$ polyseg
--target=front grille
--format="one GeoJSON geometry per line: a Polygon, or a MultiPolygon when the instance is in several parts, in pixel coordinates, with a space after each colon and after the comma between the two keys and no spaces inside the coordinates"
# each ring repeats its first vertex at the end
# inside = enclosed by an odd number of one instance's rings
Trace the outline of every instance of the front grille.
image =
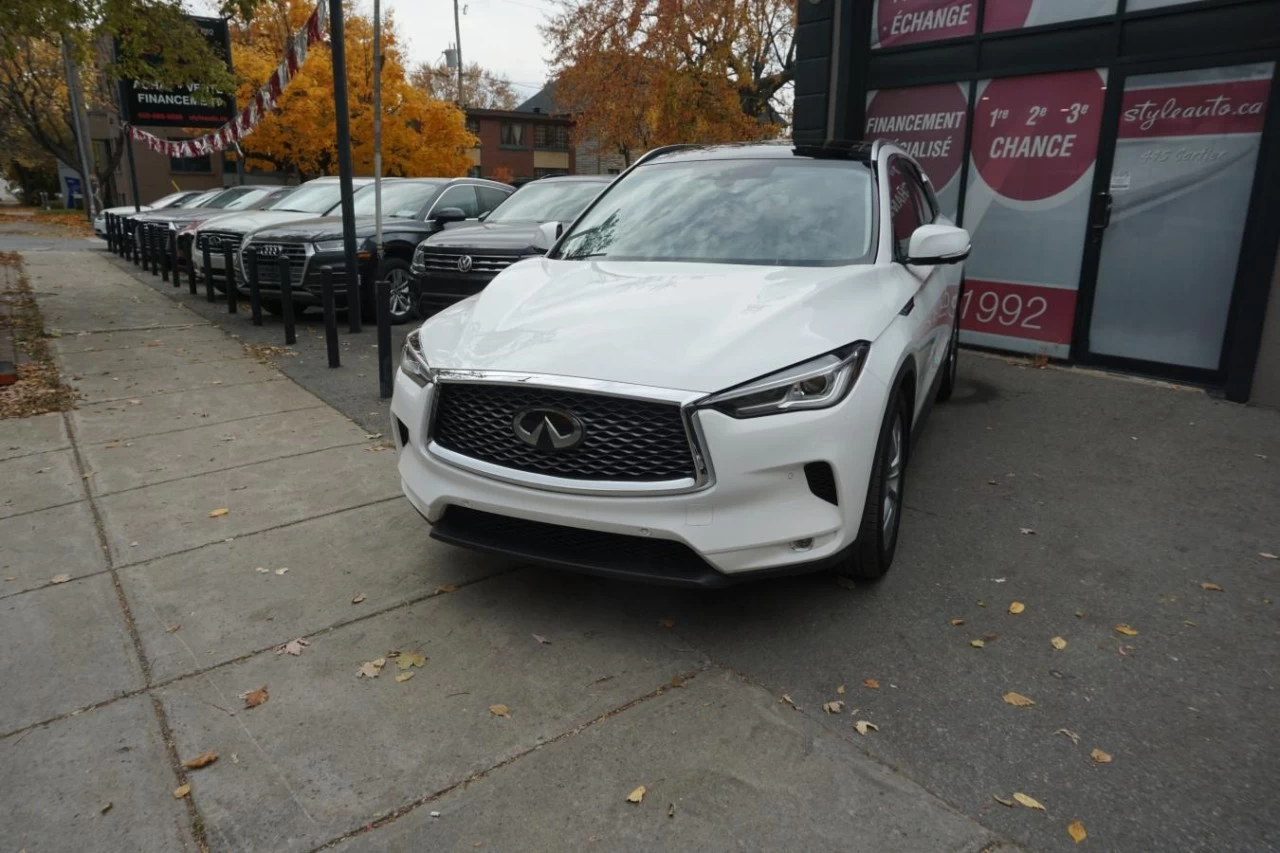
{"type": "MultiPolygon", "coordinates": [[[[263,245],[280,246],[280,253],[267,256],[261,254],[257,254],[257,268],[259,287],[266,290],[280,290],[279,262],[278,257],[283,256],[288,257],[290,262],[290,284],[296,288],[302,284],[307,258],[306,245],[301,243],[287,243],[265,240],[251,242],[246,251],[256,251],[263,245]]],[[[242,269],[237,279],[242,279],[244,270],[242,269]]]]}
{"type": "Polygon", "coordinates": [[[227,249],[238,250],[242,236],[234,232],[220,231],[202,232],[199,235],[198,249],[202,251],[207,247],[212,255],[220,255],[227,249]]]}
{"type": "Polygon", "coordinates": [[[695,465],[680,407],[676,404],[594,394],[498,384],[445,382],[438,386],[433,438],[441,447],[478,460],[524,472],[589,481],[657,482],[696,477],[695,465]],[[584,439],[576,447],[550,451],[533,448],[516,437],[513,424],[517,414],[527,409],[545,407],[573,413],[583,424],[584,439]]]}
{"type": "Polygon", "coordinates": [[[430,534],[443,541],[573,570],[613,576],[625,576],[660,583],[699,586],[718,586],[731,580],[713,568],[687,545],[671,540],[632,535],[602,532],[509,517],[458,506],[449,506],[430,534]]]}
{"type": "Polygon", "coordinates": [[[518,255],[481,255],[459,250],[424,249],[421,256],[424,267],[428,271],[452,273],[456,275],[461,274],[458,264],[461,257],[468,256],[473,260],[469,274],[492,276],[503,270],[522,257],[518,255]]]}

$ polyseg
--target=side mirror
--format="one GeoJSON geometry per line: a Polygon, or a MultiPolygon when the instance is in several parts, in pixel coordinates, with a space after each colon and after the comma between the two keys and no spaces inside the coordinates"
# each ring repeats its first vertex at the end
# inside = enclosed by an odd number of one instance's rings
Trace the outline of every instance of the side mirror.
{"type": "Polygon", "coordinates": [[[491,211],[486,210],[480,213],[478,217],[479,221],[484,221],[488,216],[491,211]]]}
{"type": "Polygon", "coordinates": [[[431,218],[438,224],[442,226],[446,224],[465,220],[467,218],[465,213],[462,209],[454,207],[448,207],[435,210],[431,218]]]}
{"type": "Polygon", "coordinates": [[[908,256],[904,262],[909,265],[936,265],[960,263],[970,254],[970,236],[966,230],[958,227],[940,224],[927,224],[919,227],[912,233],[908,246],[908,256]]]}
{"type": "Polygon", "coordinates": [[[533,240],[533,247],[544,253],[548,251],[560,237],[563,231],[563,223],[556,221],[547,221],[539,224],[533,240]]]}

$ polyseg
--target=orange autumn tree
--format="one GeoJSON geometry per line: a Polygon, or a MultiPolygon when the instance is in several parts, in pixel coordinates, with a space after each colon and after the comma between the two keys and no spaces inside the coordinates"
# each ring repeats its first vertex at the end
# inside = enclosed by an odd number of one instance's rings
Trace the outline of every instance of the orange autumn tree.
{"type": "MultiPolygon", "coordinates": [[[[389,15],[383,20],[382,129],[383,174],[390,176],[461,176],[470,168],[467,152],[476,140],[465,128],[464,114],[451,103],[431,98],[408,83],[394,23],[389,15]]],[[[336,120],[333,98],[333,68],[328,44],[316,44],[280,99],[279,109],[263,118],[257,129],[241,143],[248,166],[294,172],[303,178],[337,173],[336,120]]],[[[240,80],[238,92],[239,103],[245,103],[271,74],[282,56],[287,35],[302,26],[314,5],[310,0],[269,0],[261,5],[252,22],[233,27],[233,62],[240,80]]],[[[372,22],[368,17],[349,11],[346,21],[346,46],[353,163],[356,174],[373,174],[373,65],[372,22]]]]}
{"type": "Polygon", "coordinates": [[[627,162],[648,148],[678,142],[721,142],[778,137],[787,107],[786,88],[792,79],[794,63],[794,5],[788,0],[559,0],[559,9],[542,29],[551,48],[559,105],[577,116],[576,135],[601,153],[619,152],[627,162]]]}

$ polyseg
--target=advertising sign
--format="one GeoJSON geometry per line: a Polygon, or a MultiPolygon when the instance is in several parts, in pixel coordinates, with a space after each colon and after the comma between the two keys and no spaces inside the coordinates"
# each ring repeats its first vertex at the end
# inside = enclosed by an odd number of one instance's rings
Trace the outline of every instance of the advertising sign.
{"type": "Polygon", "coordinates": [[[1089,335],[1090,350],[1096,353],[1211,370],[1218,368],[1273,73],[1273,62],[1247,65],[1135,76],[1125,82],[1110,187],[1113,217],[1104,235],[1089,335]]]}
{"type": "Polygon", "coordinates": [[[987,0],[984,13],[983,32],[993,32],[1019,29],[1114,14],[1117,8],[1117,0],[987,0]]]}
{"type": "Polygon", "coordinates": [[[950,83],[937,85],[867,92],[865,140],[887,139],[897,143],[920,163],[933,186],[943,212],[952,219],[956,219],[965,132],[968,84],[950,83]]]}
{"type": "MultiPolygon", "coordinates": [[[[121,99],[126,119],[135,125],[198,128],[218,128],[232,118],[231,98],[219,95],[215,104],[202,104],[196,99],[193,88],[184,86],[170,89],[160,89],[149,86],[143,81],[124,79],[120,83],[121,99]]],[[[228,22],[224,19],[187,16],[189,20],[198,27],[215,53],[223,58],[231,69],[228,22]]]]}
{"type": "Polygon", "coordinates": [[[972,35],[976,32],[978,0],[875,0],[874,15],[871,38],[873,48],[907,45],[972,35]]]}
{"type": "Polygon", "coordinates": [[[966,285],[961,307],[961,339],[969,343],[1061,357],[1068,356],[1105,92],[1105,71],[1084,70],[978,81],[963,225],[972,233],[973,251],[966,265],[966,285]]]}

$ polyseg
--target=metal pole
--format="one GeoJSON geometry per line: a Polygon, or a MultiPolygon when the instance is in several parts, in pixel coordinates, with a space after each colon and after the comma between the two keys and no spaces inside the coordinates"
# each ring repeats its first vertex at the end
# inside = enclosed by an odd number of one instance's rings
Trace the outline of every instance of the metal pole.
{"type": "Polygon", "coordinates": [[[340,360],[337,328],[334,290],[331,267],[327,265],[322,268],[322,303],[325,327],[326,345],[329,368],[336,368],[340,366],[340,360]]]}
{"type": "Polygon", "coordinates": [[[91,170],[86,134],[87,130],[87,118],[84,114],[78,70],[72,58],[66,39],[63,38],[61,48],[68,88],[70,104],[73,115],[73,126],[83,178],[82,193],[84,200],[84,207],[88,221],[92,224],[96,211],[96,207],[91,185],[93,174],[91,170]]]}
{"type": "Polygon", "coordinates": [[[211,259],[209,246],[206,244],[202,250],[202,255],[203,273],[205,281],[206,298],[207,302],[211,303],[215,302],[214,290],[212,282],[211,259]]]}
{"type": "Polygon", "coordinates": [[[252,324],[259,327],[263,325],[261,298],[258,273],[257,252],[251,249],[245,252],[245,260],[249,291],[252,320],[252,324]]]}
{"type": "Polygon", "coordinates": [[[345,34],[343,0],[330,0],[330,31],[337,138],[337,150],[339,163],[345,263],[347,280],[349,329],[352,333],[361,331],[359,292],[360,288],[353,203],[353,169],[352,165],[345,51],[345,34]]]}
{"type": "Polygon", "coordinates": [[[198,294],[196,275],[196,260],[197,244],[194,238],[188,253],[188,275],[189,293],[194,296],[198,294]]]}
{"type": "Polygon", "coordinates": [[[178,239],[176,231],[168,230],[166,233],[167,237],[166,242],[166,263],[169,268],[169,272],[173,287],[179,287],[178,239]]]}
{"type": "Polygon", "coordinates": [[[390,281],[380,280],[375,283],[376,293],[378,367],[380,398],[385,399],[392,397],[393,387],[390,324],[390,281]]]}
{"type": "Polygon", "coordinates": [[[288,256],[281,254],[278,260],[278,271],[280,287],[282,316],[285,329],[285,339],[286,345],[292,345],[296,343],[296,335],[290,267],[290,262],[288,256]]]}
{"type": "Polygon", "coordinates": [[[381,155],[382,113],[381,88],[382,58],[380,10],[380,0],[374,0],[373,43],[373,127],[375,199],[375,253],[374,260],[375,280],[381,263],[383,250],[381,181],[382,161],[381,155]]]}
{"type": "Polygon", "coordinates": [[[126,132],[126,150],[130,176],[131,191],[135,208],[135,212],[140,212],[140,202],[133,148],[133,137],[126,132]]]}
{"type": "Polygon", "coordinates": [[[456,50],[455,57],[457,64],[457,86],[458,106],[465,107],[463,84],[463,64],[461,48],[459,11],[458,0],[454,0],[455,36],[455,46],[456,50]]]}

